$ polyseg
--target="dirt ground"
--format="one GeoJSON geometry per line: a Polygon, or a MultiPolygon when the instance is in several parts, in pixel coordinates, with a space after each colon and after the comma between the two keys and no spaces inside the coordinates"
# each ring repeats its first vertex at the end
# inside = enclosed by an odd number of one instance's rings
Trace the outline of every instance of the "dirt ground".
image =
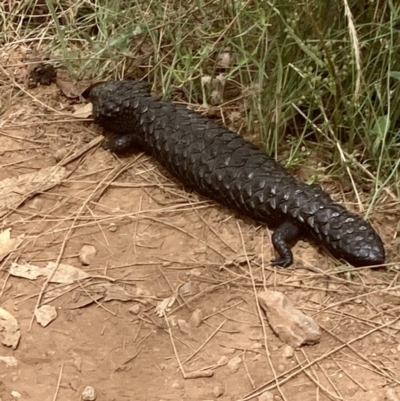
{"type": "Polygon", "coordinates": [[[21,246],[3,260],[0,273],[0,306],[13,314],[20,326],[21,339],[16,349],[0,345],[0,400],[80,400],[84,388],[92,385],[99,401],[146,400],[150,401],[177,400],[299,400],[395,401],[400,399],[400,291],[398,241],[396,237],[397,215],[386,212],[395,208],[396,200],[384,193],[370,220],[385,239],[389,269],[361,269],[344,274],[326,252],[313,244],[301,241],[294,247],[295,264],[289,269],[273,268],[269,262],[273,255],[269,231],[217,204],[195,194],[189,194],[158,165],[142,153],[121,159],[95,145],[79,156],[79,152],[102,132],[93,123],[78,121],[70,116],[83,102],[79,99],[67,98],[56,84],[27,89],[26,68],[19,55],[11,56],[1,69],[0,162],[0,181],[64,164],[66,171],[61,183],[50,188],[41,187],[2,214],[1,230],[11,228],[11,238],[23,235],[21,246]],[[315,319],[322,331],[321,343],[292,351],[276,337],[257,308],[255,295],[265,287],[285,293],[297,308],[315,319]],[[86,272],[89,276],[72,284],[48,283],[45,278],[29,279],[14,276],[8,271],[13,261],[42,267],[56,261],[74,266],[86,272]],[[56,306],[57,318],[44,328],[36,322],[33,311],[40,305],[56,306]],[[97,250],[87,265],[82,265],[79,255],[84,244],[97,250]],[[164,300],[167,308],[166,318],[156,308],[164,300]],[[15,357],[15,364],[9,364],[4,357],[15,357]],[[200,310],[204,319],[194,324],[200,310]]]}

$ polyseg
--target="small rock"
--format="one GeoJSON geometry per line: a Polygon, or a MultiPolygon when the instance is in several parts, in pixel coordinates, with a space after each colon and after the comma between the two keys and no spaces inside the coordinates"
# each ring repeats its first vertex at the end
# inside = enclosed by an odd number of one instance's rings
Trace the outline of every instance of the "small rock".
{"type": "Polygon", "coordinates": [[[178,327],[182,334],[190,335],[191,333],[191,328],[189,324],[184,320],[182,319],[178,319],[177,324],[178,322],[178,327]]]}
{"type": "Polygon", "coordinates": [[[88,386],[83,390],[82,395],[82,400],[87,401],[94,401],[96,398],[96,393],[95,389],[91,386],[88,386]]]}
{"type": "Polygon", "coordinates": [[[62,160],[67,156],[70,151],[69,149],[65,147],[60,147],[62,148],[58,148],[53,154],[54,157],[57,162],[61,161],[62,160]]]}
{"type": "Polygon", "coordinates": [[[292,304],[285,295],[280,292],[266,290],[258,295],[258,302],[266,314],[270,326],[280,339],[294,348],[304,345],[317,344],[320,340],[320,330],[317,324],[309,317],[300,311],[294,308],[292,304]]]}
{"type": "Polygon", "coordinates": [[[182,388],[182,384],[177,381],[175,381],[174,383],[173,381],[172,388],[176,389],[180,389],[182,388]]]}
{"type": "Polygon", "coordinates": [[[51,305],[44,305],[35,310],[35,316],[38,323],[44,327],[45,327],[54,320],[57,316],[57,312],[55,307],[51,305]]]}
{"type": "Polygon", "coordinates": [[[196,309],[192,314],[189,320],[189,322],[190,326],[195,327],[199,327],[202,322],[203,318],[203,313],[200,309],[196,309]]]}
{"type": "Polygon", "coordinates": [[[239,369],[239,367],[242,361],[240,357],[238,356],[234,357],[236,358],[231,359],[228,363],[228,368],[232,374],[236,373],[239,369]]]}
{"type": "Polygon", "coordinates": [[[93,260],[94,256],[96,255],[97,251],[95,247],[91,245],[85,244],[81,249],[79,253],[79,259],[82,264],[82,265],[86,266],[90,265],[93,260]]]}
{"type": "Polygon", "coordinates": [[[272,392],[268,391],[267,391],[263,393],[258,397],[258,401],[274,401],[274,396],[272,392]]]}
{"type": "Polygon", "coordinates": [[[114,223],[110,223],[108,228],[110,232],[116,232],[117,228],[116,224],[114,223]]]}
{"type": "Polygon", "coordinates": [[[217,398],[221,397],[225,392],[225,388],[223,384],[219,383],[218,384],[214,386],[212,391],[214,396],[217,398]]]}
{"type": "Polygon", "coordinates": [[[141,306],[138,304],[136,304],[134,305],[129,308],[129,312],[132,314],[137,315],[139,314],[141,310],[141,306]]]}
{"type": "Polygon", "coordinates": [[[15,398],[19,399],[21,398],[21,394],[19,392],[15,391],[11,391],[11,396],[15,398]]]}
{"type": "Polygon", "coordinates": [[[291,346],[286,344],[283,348],[282,356],[286,358],[290,358],[294,356],[294,350],[291,346]]]}

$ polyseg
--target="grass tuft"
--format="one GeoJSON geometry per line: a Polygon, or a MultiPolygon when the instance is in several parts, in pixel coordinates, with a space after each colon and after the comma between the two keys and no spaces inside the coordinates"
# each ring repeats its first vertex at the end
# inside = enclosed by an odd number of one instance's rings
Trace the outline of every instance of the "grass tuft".
{"type": "Polygon", "coordinates": [[[124,77],[147,80],[167,98],[195,105],[209,115],[216,115],[228,125],[244,133],[255,134],[267,151],[291,167],[306,164],[312,153],[318,160],[317,179],[340,176],[342,181],[348,180],[355,190],[369,194],[369,212],[384,190],[399,197],[400,91],[400,6],[386,0],[343,0],[339,2],[308,0],[301,2],[289,0],[279,1],[248,0],[242,1],[196,0],[192,2],[171,1],[80,0],[76,1],[26,0],[17,2],[5,1],[0,4],[1,43],[6,51],[19,46],[38,49],[67,71],[73,79],[107,79],[124,77]]]}

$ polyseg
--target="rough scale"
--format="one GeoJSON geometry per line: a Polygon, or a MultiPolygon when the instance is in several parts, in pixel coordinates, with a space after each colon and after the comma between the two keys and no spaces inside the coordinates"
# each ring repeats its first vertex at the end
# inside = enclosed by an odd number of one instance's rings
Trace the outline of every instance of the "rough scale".
{"type": "Polygon", "coordinates": [[[115,152],[122,152],[134,149],[142,150],[150,154],[186,186],[275,229],[272,240],[279,257],[271,262],[286,267],[293,263],[293,257],[290,245],[301,236],[311,237],[320,242],[337,258],[341,258],[356,266],[377,265],[384,263],[385,253],[382,240],[369,223],[337,203],[318,185],[307,185],[288,173],[286,169],[260,149],[236,133],[208,118],[181,105],[160,100],[151,96],[147,84],[126,80],[109,82],[93,87],[88,94],[92,103],[95,122],[117,135],[106,143],[106,147],[115,152]]]}

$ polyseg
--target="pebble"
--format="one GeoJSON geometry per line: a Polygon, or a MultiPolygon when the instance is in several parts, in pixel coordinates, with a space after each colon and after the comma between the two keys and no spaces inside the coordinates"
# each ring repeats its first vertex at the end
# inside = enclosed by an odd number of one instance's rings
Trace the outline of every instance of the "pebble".
{"type": "Polygon", "coordinates": [[[117,227],[115,223],[110,223],[108,228],[110,232],[115,232],[117,229],[117,227]]]}
{"type": "Polygon", "coordinates": [[[11,396],[15,398],[19,398],[17,399],[21,398],[21,394],[19,392],[15,391],[11,391],[11,396]]]}
{"type": "Polygon", "coordinates": [[[51,305],[44,305],[35,310],[35,316],[38,323],[44,327],[45,327],[53,321],[57,316],[57,312],[55,307],[51,305]]]}
{"type": "Polygon", "coordinates": [[[86,266],[90,265],[93,260],[93,259],[97,252],[96,248],[92,245],[84,244],[81,249],[79,253],[79,259],[82,265],[86,266]]]}
{"type": "Polygon", "coordinates": [[[92,401],[96,400],[96,393],[95,389],[91,386],[88,386],[83,390],[82,395],[82,400],[85,401],[92,401]]]}
{"type": "Polygon", "coordinates": [[[141,309],[140,305],[138,304],[136,304],[134,305],[129,308],[129,312],[134,315],[138,315],[140,313],[141,309]]]}
{"type": "Polygon", "coordinates": [[[285,345],[283,348],[282,356],[286,358],[290,358],[294,356],[294,348],[289,345],[285,345]]]}
{"type": "Polygon", "coordinates": [[[64,147],[57,149],[53,154],[56,161],[58,162],[65,158],[69,152],[69,149],[65,147],[64,147]]]}

